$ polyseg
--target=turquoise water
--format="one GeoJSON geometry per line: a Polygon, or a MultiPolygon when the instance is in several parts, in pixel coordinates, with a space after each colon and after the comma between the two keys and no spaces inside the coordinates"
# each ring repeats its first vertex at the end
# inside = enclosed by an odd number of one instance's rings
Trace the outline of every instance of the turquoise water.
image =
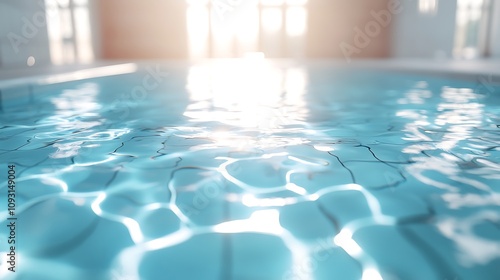
{"type": "Polygon", "coordinates": [[[479,76],[469,81],[382,71],[338,68],[327,64],[297,65],[262,60],[222,61],[192,65],[150,65],[130,74],[30,87],[31,93],[15,89],[3,90],[0,117],[0,161],[1,165],[0,218],[1,278],[37,280],[68,279],[250,279],[500,279],[500,88],[488,82],[491,78],[479,76]],[[8,186],[8,165],[15,165],[16,273],[8,270],[9,237],[8,186]]]}

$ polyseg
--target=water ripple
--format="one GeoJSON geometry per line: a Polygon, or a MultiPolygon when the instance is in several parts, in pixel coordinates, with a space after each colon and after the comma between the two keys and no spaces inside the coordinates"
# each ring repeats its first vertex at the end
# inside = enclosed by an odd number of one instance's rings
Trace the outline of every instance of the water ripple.
{"type": "MultiPolygon", "coordinates": [[[[51,271],[60,271],[72,279],[284,279],[386,279],[498,278],[499,253],[500,167],[500,140],[497,127],[500,102],[498,96],[475,93],[473,84],[468,82],[379,72],[340,70],[334,68],[282,66],[264,60],[235,62],[211,62],[172,72],[180,77],[151,90],[145,99],[137,100],[127,94],[148,72],[77,82],[35,90],[43,92],[30,106],[38,111],[33,116],[19,109],[0,113],[0,120],[9,125],[0,126],[1,162],[15,164],[18,172],[17,188],[20,243],[18,253],[26,262],[20,263],[17,276],[0,273],[6,279],[33,279],[47,277],[51,271]]],[[[9,213],[2,208],[0,219],[6,221],[9,213]]],[[[6,196],[6,184],[2,184],[0,200],[6,196]]],[[[1,230],[0,239],[6,238],[6,232],[1,230]]]]}

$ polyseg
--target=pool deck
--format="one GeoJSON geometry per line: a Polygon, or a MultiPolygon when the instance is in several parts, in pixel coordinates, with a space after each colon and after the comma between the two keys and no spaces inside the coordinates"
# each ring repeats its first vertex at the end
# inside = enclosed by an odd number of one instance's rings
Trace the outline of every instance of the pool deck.
{"type": "MultiPolygon", "coordinates": [[[[271,59],[279,63],[306,65],[320,65],[324,64],[338,67],[357,68],[374,69],[424,73],[466,79],[483,79],[496,85],[500,84],[500,59],[464,60],[442,60],[420,59],[388,59],[356,60],[349,63],[340,59],[328,59],[324,60],[314,59],[303,60],[281,59],[271,59]]],[[[0,68],[0,89],[47,82],[48,78],[63,74],[68,75],[72,75],[72,78],[82,79],[117,74],[122,70],[109,68],[109,66],[118,65],[140,65],[144,63],[175,64],[191,65],[197,63],[192,61],[169,60],[155,61],[132,61],[104,60],[89,64],[80,64],[56,66],[50,65],[44,66],[42,65],[30,67],[10,69],[0,68]],[[110,70],[107,74],[105,70],[110,70]],[[88,71],[82,74],[82,71],[88,71]]],[[[65,78],[60,76],[60,81],[64,82],[65,78]]]]}

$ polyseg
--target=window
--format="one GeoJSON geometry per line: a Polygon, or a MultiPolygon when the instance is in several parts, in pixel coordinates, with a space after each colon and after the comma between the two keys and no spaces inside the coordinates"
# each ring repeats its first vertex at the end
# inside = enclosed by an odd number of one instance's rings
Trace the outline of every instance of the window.
{"type": "Polygon", "coordinates": [[[307,30],[307,0],[192,0],[187,0],[187,25],[190,59],[200,59],[210,57],[240,57],[250,53],[261,52],[270,57],[298,57],[304,55],[304,41],[307,30]]]}
{"type": "Polygon", "coordinates": [[[51,60],[53,64],[64,64],[77,62],[82,63],[93,61],[94,57],[91,35],[91,31],[89,17],[88,0],[45,0],[46,10],[46,14],[51,60]]]}
{"type": "Polygon", "coordinates": [[[458,58],[464,58],[468,59],[487,55],[488,41],[490,9],[490,1],[484,0],[457,0],[456,26],[454,50],[454,56],[458,58]]]}
{"type": "Polygon", "coordinates": [[[438,5],[438,0],[420,0],[419,3],[419,12],[423,14],[427,14],[434,15],[437,13],[438,5]]]}

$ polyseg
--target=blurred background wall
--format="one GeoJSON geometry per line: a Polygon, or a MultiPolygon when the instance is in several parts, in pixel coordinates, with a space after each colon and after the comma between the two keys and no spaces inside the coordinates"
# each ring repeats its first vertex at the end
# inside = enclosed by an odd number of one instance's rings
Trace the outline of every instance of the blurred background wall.
{"type": "Polygon", "coordinates": [[[216,57],[239,57],[250,54],[259,54],[267,57],[288,58],[340,59],[348,61],[359,58],[438,58],[473,59],[488,57],[500,57],[500,0],[247,0],[6,0],[0,0],[0,68],[17,68],[92,62],[101,59],[135,60],[140,59],[200,59],[216,57]]]}
{"type": "Polygon", "coordinates": [[[45,11],[45,7],[43,2],[39,3],[27,0],[9,1],[2,0],[0,3],[0,67],[13,67],[22,65],[26,65],[29,57],[36,57],[41,64],[50,63],[50,58],[49,43],[44,14],[37,13],[45,11]]]}
{"type": "Polygon", "coordinates": [[[142,59],[165,58],[183,58],[187,57],[186,5],[182,0],[107,0],[103,1],[96,1],[98,10],[95,16],[100,23],[101,41],[101,57],[108,59],[142,59]]]}
{"type": "Polygon", "coordinates": [[[457,1],[451,1],[404,1],[405,8],[397,18],[396,22],[393,27],[393,55],[396,57],[432,57],[439,58],[452,57],[452,52],[454,44],[456,19],[456,15],[457,5],[457,1]]]}

